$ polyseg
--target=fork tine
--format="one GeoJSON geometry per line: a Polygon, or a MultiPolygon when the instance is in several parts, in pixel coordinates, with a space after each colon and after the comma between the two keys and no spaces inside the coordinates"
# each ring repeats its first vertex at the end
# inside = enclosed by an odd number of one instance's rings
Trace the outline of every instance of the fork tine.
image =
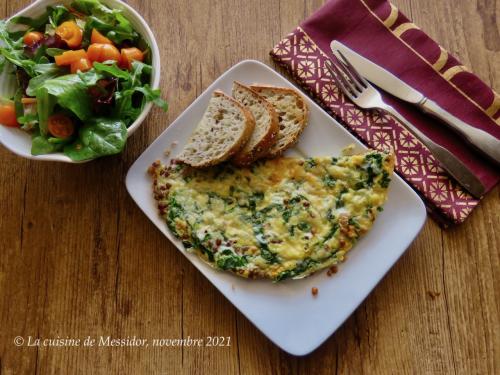
{"type": "Polygon", "coordinates": [[[340,55],[341,59],[339,59],[339,60],[350,74],[351,78],[359,83],[364,87],[369,87],[369,84],[365,78],[361,76],[358,72],[341,51],[337,49],[336,52],[340,55]]]}
{"type": "Polygon", "coordinates": [[[334,63],[329,60],[325,60],[325,64],[332,75],[337,84],[339,85],[343,92],[349,96],[352,101],[358,94],[355,88],[351,83],[347,81],[339,69],[334,63]]]}
{"type": "Polygon", "coordinates": [[[361,92],[366,88],[364,84],[360,80],[358,75],[353,74],[353,73],[349,67],[350,66],[347,66],[345,62],[335,56],[338,62],[337,66],[340,71],[342,71],[343,75],[348,78],[348,79],[359,93],[363,93],[361,92]]]}
{"type": "Polygon", "coordinates": [[[341,66],[340,62],[336,63],[332,63],[334,70],[337,74],[338,78],[343,82],[344,86],[348,87],[353,95],[356,96],[360,93],[360,90],[351,82],[346,78],[348,77],[345,72],[344,68],[341,66]]]}
{"type": "Polygon", "coordinates": [[[334,81],[337,85],[342,91],[342,92],[352,100],[354,100],[354,97],[350,90],[342,83],[338,77],[337,73],[334,69],[334,64],[329,60],[325,61],[325,63],[327,68],[331,74],[334,81]]]}

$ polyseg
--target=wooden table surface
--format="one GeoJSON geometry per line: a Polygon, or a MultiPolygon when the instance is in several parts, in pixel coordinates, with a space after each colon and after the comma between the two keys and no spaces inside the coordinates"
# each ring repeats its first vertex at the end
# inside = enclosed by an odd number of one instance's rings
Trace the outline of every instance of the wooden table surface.
{"type": "MultiPolygon", "coordinates": [[[[298,359],[278,349],[220,294],[150,222],[127,194],[123,180],[129,167],[143,151],[215,78],[241,59],[253,58],[273,65],[268,56],[269,49],[323,2],[318,0],[212,0],[188,1],[134,0],[129,2],[144,16],[156,34],[160,46],[162,62],[162,90],[168,94],[170,109],[167,114],[154,109],[145,123],[129,141],[125,153],[81,165],[72,165],[28,161],[0,148],[0,196],[0,374],[211,374],[299,374],[397,374],[500,374],[500,214],[499,188],[490,193],[463,226],[443,231],[430,218],[409,250],[341,328],[311,355],[298,359]],[[230,348],[39,347],[15,346],[14,338],[79,338],[107,336],[118,338],[199,338],[218,335],[231,337],[230,348]]],[[[394,4],[498,91],[500,84],[500,40],[497,19],[500,9],[496,0],[397,0],[394,4]]],[[[29,0],[2,1],[0,16],[5,17],[27,5],[29,0]]]]}

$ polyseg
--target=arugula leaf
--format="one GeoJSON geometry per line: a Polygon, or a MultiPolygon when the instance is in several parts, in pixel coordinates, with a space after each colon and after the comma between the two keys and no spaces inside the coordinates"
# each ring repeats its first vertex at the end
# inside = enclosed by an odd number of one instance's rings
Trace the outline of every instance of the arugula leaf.
{"type": "Polygon", "coordinates": [[[105,118],[93,118],[86,123],[79,131],[79,139],[72,144],[68,145],[64,148],[64,153],[73,160],[78,161],[86,160],[96,158],[101,156],[117,154],[121,152],[125,145],[127,137],[127,129],[125,123],[121,120],[105,118]]]}
{"type": "Polygon", "coordinates": [[[88,15],[92,15],[90,14],[97,13],[101,12],[108,13],[112,10],[104,6],[97,0],[75,0],[70,6],[79,12],[88,15]]]}
{"type": "Polygon", "coordinates": [[[95,28],[100,32],[117,44],[121,43],[125,40],[129,40],[133,42],[137,40],[139,36],[130,23],[123,15],[119,9],[111,9],[96,0],[76,0],[70,5],[76,10],[87,15],[86,23],[84,33],[84,40],[88,43],[92,29],[95,28]]]}
{"type": "Polygon", "coordinates": [[[140,106],[137,107],[133,105],[132,97],[136,91],[136,87],[142,85],[142,78],[143,74],[150,74],[151,70],[151,66],[143,63],[134,61],[132,64],[132,70],[129,74],[129,78],[121,84],[121,89],[115,93],[115,98],[116,102],[114,112],[115,117],[126,119],[128,124],[132,123],[139,115],[143,108],[145,101],[143,100],[140,106]]]}
{"type": "Polygon", "coordinates": [[[17,119],[20,124],[22,124],[22,129],[25,130],[30,130],[34,128],[34,127],[38,122],[38,115],[36,114],[26,114],[18,117],[17,119]]]}
{"type": "Polygon", "coordinates": [[[48,22],[55,28],[61,23],[67,19],[69,18],[70,14],[68,9],[63,5],[54,5],[56,6],[51,6],[47,7],[48,17],[48,22]]]}
{"type": "Polygon", "coordinates": [[[87,93],[87,86],[80,78],[77,74],[69,74],[54,78],[45,80],[41,86],[36,90],[38,99],[38,91],[43,90],[56,98],[57,102],[60,106],[68,109],[74,113],[79,119],[84,120],[88,119],[92,115],[89,97],[87,93]]]}
{"type": "MultiPolygon", "coordinates": [[[[118,75],[125,77],[124,72],[127,76],[127,79],[122,79],[120,82],[121,89],[115,93],[115,98],[116,102],[114,110],[114,116],[126,120],[127,124],[131,123],[138,117],[146,102],[152,102],[164,110],[168,111],[168,105],[166,101],[161,98],[160,90],[156,89],[154,90],[147,84],[143,84],[143,78],[147,77],[151,74],[152,68],[151,66],[142,62],[132,61],[132,72],[123,71],[118,75]],[[139,106],[135,106],[132,99],[135,93],[142,93],[142,100],[139,106]]],[[[109,64],[107,68],[109,74],[113,75],[116,72],[113,64],[110,68],[109,64]]]]}
{"type": "Polygon", "coordinates": [[[114,13],[117,24],[116,22],[114,29],[110,31],[107,35],[112,41],[117,41],[114,43],[119,43],[127,40],[136,41],[139,36],[134,30],[131,24],[123,15],[120,11],[115,10],[114,13]]]}
{"type": "Polygon", "coordinates": [[[95,69],[91,69],[88,71],[84,72],[78,71],[77,73],[78,77],[82,80],[83,83],[89,87],[95,85],[96,85],[99,80],[104,78],[105,77],[101,74],[96,72],[95,69]]]}
{"type": "Polygon", "coordinates": [[[169,110],[168,109],[168,104],[165,100],[161,98],[161,93],[159,89],[157,89],[153,90],[147,83],[146,85],[135,88],[135,92],[136,91],[143,93],[145,98],[147,102],[152,102],[159,107],[165,111],[169,110]]]}
{"type": "Polygon", "coordinates": [[[24,55],[24,53],[22,37],[17,39],[13,39],[11,34],[7,30],[7,22],[2,20],[0,23],[0,44],[4,44],[0,48],[0,54],[2,57],[0,60],[0,73],[2,72],[6,61],[8,61],[11,63],[24,69],[28,75],[32,76],[36,75],[33,69],[36,64],[36,62],[29,59],[24,55]]]}
{"type": "Polygon", "coordinates": [[[3,20],[0,20],[0,40],[4,43],[6,48],[10,50],[11,49],[22,49],[23,45],[23,43],[22,36],[16,39],[8,32],[7,27],[7,21],[3,20]]]}
{"type": "Polygon", "coordinates": [[[93,66],[95,70],[96,71],[100,73],[107,73],[112,76],[121,79],[128,80],[132,77],[131,76],[129,72],[123,70],[116,65],[116,62],[111,63],[113,64],[108,64],[96,62],[95,63],[94,61],[93,66]]]}
{"type": "Polygon", "coordinates": [[[136,86],[141,84],[141,79],[142,81],[143,76],[148,76],[151,74],[152,70],[152,66],[138,61],[133,61],[132,64],[132,68],[130,82],[131,86],[136,86]]]}
{"type": "Polygon", "coordinates": [[[13,64],[20,67],[24,69],[28,75],[33,76],[35,75],[34,68],[36,62],[30,59],[26,59],[22,50],[8,49],[0,46],[0,52],[4,57],[4,58],[13,64]]]}
{"type": "Polygon", "coordinates": [[[18,16],[11,19],[11,23],[24,25],[36,30],[44,30],[46,24],[50,24],[55,27],[70,16],[69,10],[63,5],[56,5],[54,6],[47,6],[47,11],[40,16],[36,18],[27,17],[23,16],[18,16]]]}

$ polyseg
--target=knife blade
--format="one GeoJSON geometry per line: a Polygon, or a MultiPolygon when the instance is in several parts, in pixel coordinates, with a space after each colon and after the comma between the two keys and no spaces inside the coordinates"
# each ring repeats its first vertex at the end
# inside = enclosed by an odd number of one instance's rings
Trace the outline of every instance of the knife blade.
{"type": "Polygon", "coordinates": [[[446,124],[464,138],[479,151],[496,163],[500,165],[500,140],[485,131],[476,128],[466,123],[447,111],[418,91],[385,69],[364,57],[338,41],[333,40],[330,46],[333,52],[337,57],[341,57],[338,51],[345,55],[349,61],[360,74],[380,88],[398,98],[415,105],[423,111],[434,116],[446,124]]]}

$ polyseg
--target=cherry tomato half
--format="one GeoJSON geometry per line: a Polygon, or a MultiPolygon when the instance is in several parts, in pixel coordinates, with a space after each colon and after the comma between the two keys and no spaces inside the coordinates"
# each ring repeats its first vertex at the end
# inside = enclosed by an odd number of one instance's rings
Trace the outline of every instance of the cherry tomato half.
{"type": "Polygon", "coordinates": [[[7,102],[0,102],[0,124],[1,124],[8,127],[19,127],[20,125],[17,121],[16,113],[15,108],[14,102],[9,101],[7,102]]]}
{"type": "Polygon", "coordinates": [[[23,40],[24,44],[31,46],[35,44],[36,43],[40,42],[43,38],[44,37],[42,33],[40,32],[35,31],[32,31],[28,32],[24,35],[23,40]]]}
{"type": "Polygon", "coordinates": [[[48,132],[55,137],[63,139],[70,137],[75,131],[75,127],[73,122],[70,117],[63,114],[53,114],[48,119],[48,132]]]}

